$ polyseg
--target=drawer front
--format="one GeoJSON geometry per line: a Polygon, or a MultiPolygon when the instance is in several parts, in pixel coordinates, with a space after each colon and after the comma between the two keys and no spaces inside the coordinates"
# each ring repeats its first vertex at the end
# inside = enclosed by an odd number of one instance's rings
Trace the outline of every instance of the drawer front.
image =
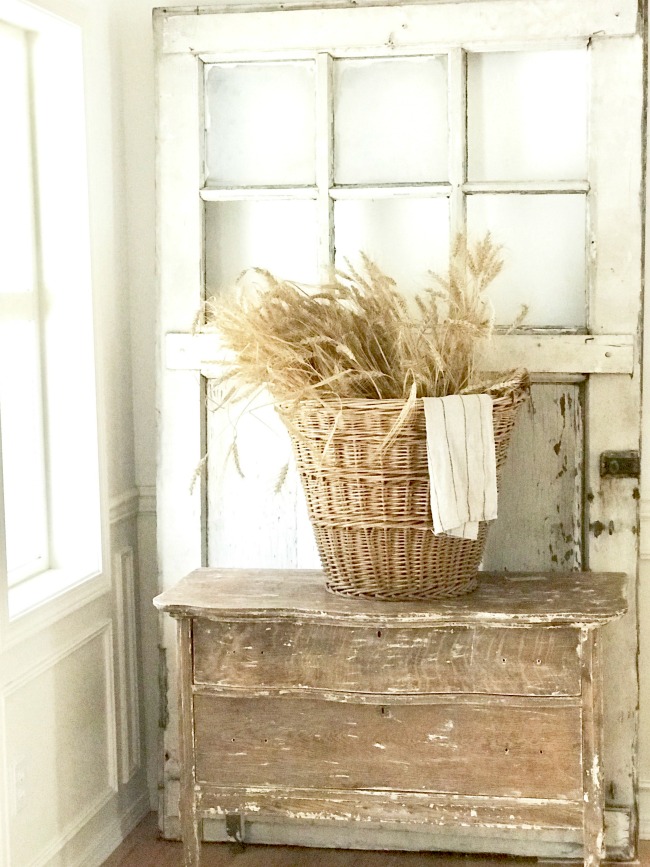
{"type": "Polygon", "coordinates": [[[277,786],[316,789],[380,789],[510,797],[579,799],[582,795],[580,708],[566,703],[553,707],[552,701],[484,702],[452,701],[423,705],[359,705],[329,701],[289,698],[228,698],[198,693],[195,697],[196,772],[200,782],[229,787],[277,786]]]}
{"type": "Polygon", "coordinates": [[[473,627],[419,628],[399,627],[374,628],[318,624],[300,624],[275,621],[241,622],[221,622],[198,619],[194,621],[194,678],[196,683],[248,689],[274,690],[309,689],[372,694],[401,694],[464,693],[526,695],[578,695],[580,691],[580,668],[578,631],[570,628],[529,627],[525,628],[473,627]]]}

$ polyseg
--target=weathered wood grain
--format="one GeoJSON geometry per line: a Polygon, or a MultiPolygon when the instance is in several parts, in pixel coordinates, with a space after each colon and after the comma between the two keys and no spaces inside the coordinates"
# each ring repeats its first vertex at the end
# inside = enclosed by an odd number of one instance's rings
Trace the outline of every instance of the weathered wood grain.
{"type": "Polygon", "coordinates": [[[187,619],[178,621],[178,651],[180,698],[180,722],[181,782],[180,815],[182,833],[185,846],[185,867],[199,867],[201,849],[200,826],[194,801],[194,794],[196,782],[194,743],[194,719],[191,686],[192,652],[192,621],[187,619]]]}
{"type": "Polygon", "coordinates": [[[599,665],[593,637],[599,625],[624,610],[624,575],[581,573],[487,576],[483,593],[423,606],[348,600],[324,592],[321,572],[203,569],[190,576],[156,603],[179,618],[182,741],[181,815],[188,866],[197,867],[200,858],[199,821],[236,814],[267,824],[280,817],[311,827],[346,822],[345,827],[395,829],[408,827],[425,837],[428,829],[478,835],[483,839],[534,832],[539,840],[583,842],[587,867],[596,867],[602,846],[603,794],[599,773],[600,742],[599,665]],[[550,689],[549,695],[515,694],[514,690],[550,689]]]}
{"type": "MultiPolygon", "coordinates": [[[[645,134],[644,83],[647,47],[641,37],[626,39],[595,39],[591,46],[591,71],[592,111],[589,119],[590,139],[598,144],[589,149],[589,176],[594,190],[590,197],[589,236],[591,271],[589,306],[589,327],[593,334],[607,333],[611,328],[637,335],[641,321],[644,279],[643,262],[645,227],[644,211],[644,163],[647,159],[645,134]],[[615,111],[617,122],[613,125],[606,120],[615,111]]],[[[641,372],[638,354],[632,376],[590,376],[587,388],[586,419],[588,449],[585,480],[587,490],[586,525],[589,529],[589,562],[593,568],[608,569],[615,562],[616,568],[628,572],[635,587],[638,564],[638,481],[633,479],[599,479],[598,459],[601,452],[612,449],[639,449],[641,406],[641,372]]],[[[606,700],[604,712],[604,765],[606,800],[614,805],[627,807],[632,817],[628,845],[619,850],[618,858],[635,858],[638,806],[638,762],[637,751],[639,690],[638,679],[638,623],[635,591],[630,592],[630,613],[603,633],[603,672],[606,700]]]]}
{"type": "MultiPolygon", "coordinates": [[[[452,2],[418,5],[378,5],[375,0],[360,2],[357,8],[290,8],[301,5],[298,0],[278,1],[277,6],[253,7],[258,17],[257,27],[250,26],[251,9],[242,12],[234,3],[220,8],[207,7],[197,16],[195,7],[159,12],[163,25],[162,53],[195,52],[231,58],[235,47],[239,53],[268,51],[268,29],[273,28],[275,46],[284,52],[338,48],[339,53],[372,44],[378,54],[411,47],[421,50],[421,45],[494,44],[495,33],[503,43],[531,44],[576,38],[588,39],[595,33],[610,36],[636,33],[638,25],[637,4],[632,0],[592,0],[587,4],[577,4],[568,0],[545,0],[542,12],[525,0],[511,0],[506,5],[498,0],[485,0],[478,4],[452,2]],[[274,8],[291,11],[284,21],[273,16],[274,8]]],[[[344,0],[336,0],[327,6],[344,5],[344,0]]]]}
{"type": "MultiPolygon", "coordinates": [[[[362,863],[364,867],[461,867],[522,867],[531,867],[530,858],[509,857],[506,861],[500,856],[437,853],[434,861],[430,852],[345,851],[339,848],[311,849],[282,845],[274,846],[247,844],[245,853],[228,843],[212,843],[203,847],[203,867],[287,867],[353,867],[362,863]]],[[[175,840],[161,839],[156,814],[151,812],[102,865],[102,867],[178,867],[182,857],[181,844],[175,840]]],[[[640,841],[639,859],[633,867],[650,867],[650,841],[640,841]]],[[[379,832],[373,830],[373,842],[377,843],[379,832]]],[[[338,835],[340,841],[340,822],[338,835]]]]}
{"type": "Polygon", "coordinates": [[[439,826],[454,825],[487,829],[526,827],[538,829],[581,829],[583,820],[582,802],[545,799],[523,799],[436,794],[407,791],[399,792],[330,790],[320,799],[312,789],[292,789],[285,787],[263,788],[259,787],[233,788],[203,785],[198,798],[198,811],[207,817],[219,816],[229,812],[239,812],[250,817],[260,813],[267,817],[288,816],[309,821],[337,821],[344,819],[355,822],[387,824],[404,823],[410,825],[439,826]]]}
{"type": "Polygon", "coordinates": [[[585,867],[598,867],[604,852],[604,803],[603,784],[602,675],[599,663],[599,634],[584,630],[582,636],[583,647],[582,658],[582,693],[584,698],[582,720],[584,808],[584,855],[585,867]]]}
{"type": "Polygon", "coordinates": [[[286,429],[271,406],[268,395],[261,395],[252,403],[248,401],[227,407],[221,406],[227,388],[208,382],[206,425],[207,447],[207,475],[210,481],[207,487],[207,564],[216,567],[261,567],[269,563],[281,568],[320,566],[312,529],[308,526],[310,547],[303,538],[301,519],[306,510],[302,488],[291,454],[291,447],[286,429]],[[278,490],[278,480],[286,472],[284,481],[278,490]]]}
{"type": "Polygon", "coordinates": [[[583,528],[582,523],[584,438],[581,387],[575,384],[548,383],[532,385],[530,401],[520,409],[499,486],[498,520],[490,527],[483,561],[485,569],[517,571],[538,570],[567,571],[581,568],[583,561],[583,528]]]}
{"type": "MultiPolygon", "coordinates": [[[[535,380],[535,374],[633,373],[635,342],[632,334],[617,334],[605,333],[597,335],[549,334],[526,334],[494,335],[478,363],[485,370],[504,370],[516,367],[525,367],[535,380]]],[[[226,355],[214,333],[168,332],[164,338],[165,365],[168,370],[195,370],[210,378],[219,377],[226,355]]],[[[253,190],[202,191],[201,196],[206,201],[249,197],[263,198],[265,191],[257,188],[253,190]]],[[[431,195],[431,188],[414,188],[408,192],[412,195],[431,195]]],[[[368,194],[367,188],[346,192],[358,198],[368,194]]],[[[373,191],[374,196],[389,196],[390,190],[379,188],[373,191]]],[[[344,190],[330,190],[330,198],[343,198],[344,190]]],[[[499,185],[492,183],[482,192],[493,192],[499,185]]],[[[266,194],[279,196],[278,189],[270,189],[266,194]]],[[[392,192],[404,195],[405,190],[401,187],[392,192]]],[[[477,185],[463,184],[463,191],[477,185]]],[[[450,194],[449,185],[445,185],[444,194],[450,194]]],[[[525,183],[525,188],[530,190],[531,184],[525,183]]],[[[295,192],[287,189],[287,196],[295,192]]],[[[552,188],[559,187],[557,181],[552,188]]],[[[317,195],[315,187],[312,196],[317,195]]]]}
{"type": "Polygon", "coordinates": [[[619,617],[627,610],[626,576],[619,573],[482,573],[477,590],[465,596],[421,602],[399,603],[338,597],[326,591],[323,573],[317,570],[247,569],[203,569],[196,570],[154,599],[155,606],[177,617],[193,616],[211,619],[254,619],[283,618],[302,623],[341,623],[351,626],[363,623],[430,626],[456,623],[469,625],[568,624],[599,625],[619,617]]]}
{"type": "Polygon", "coordinates": [[[399,627],[352,627],[336,625],[314,625],[306,630],[299,624],[277,621],[263,621],[251,623],[197,619],[194,623],[194,683],[252,690],[295,692],[322,690],[384,694],[468,693],[526,695],[578,695],[580,690],[579,630],[542,627],[474,629],[460,626],[433,630],[399,627]]]}
{"type": "Polygon", "coordinates": [[[402,790],[577,800],[582,792],[580,708],[558,707],[546,700],[515,701],[500,708],[486,703],[423,705],[361,705],[287,698],[239,699],[194,695],[197,781],[230,786],[263,786],[286,785],[323,790],[334,788],[402,790]]]}
{"type": "Polygon", "coordinates": [[[633,373],[635,344],[633,335],[608,333],[599,335],[537,334],[516,334],[497,336],[488,344],[480,364],[485,370],[503,370],[516,367],[523,367],[534,372],[559,374],[620,373],[633,373]]]}

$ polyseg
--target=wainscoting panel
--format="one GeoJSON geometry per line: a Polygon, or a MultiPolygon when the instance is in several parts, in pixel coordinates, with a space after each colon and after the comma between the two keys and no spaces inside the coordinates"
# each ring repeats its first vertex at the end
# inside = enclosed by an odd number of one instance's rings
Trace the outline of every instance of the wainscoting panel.
{"type": "Polygon", "coordinates": [[[118,790],[117,735],[114,689],[112,622],[107,619],[34,668],[7,688],[0,698],[5,726],[5,754],[8,758],[8,787],[10,795],[7,835],[10,867],[42,867],[96,815],[118,790]]]}

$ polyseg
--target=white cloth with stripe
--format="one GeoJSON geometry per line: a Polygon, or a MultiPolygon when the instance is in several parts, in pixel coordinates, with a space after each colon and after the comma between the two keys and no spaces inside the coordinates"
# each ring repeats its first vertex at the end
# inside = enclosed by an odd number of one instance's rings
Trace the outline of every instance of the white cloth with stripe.
{"type": "Polygon", "coordinates": [[[484,394],[471,395],[455,395],[439,398],[424,398],[428,461],[434,533],[472,539],[477,539],[479,522],[492,520],[497,517],[496,459],[491,397],[484,394]]]}

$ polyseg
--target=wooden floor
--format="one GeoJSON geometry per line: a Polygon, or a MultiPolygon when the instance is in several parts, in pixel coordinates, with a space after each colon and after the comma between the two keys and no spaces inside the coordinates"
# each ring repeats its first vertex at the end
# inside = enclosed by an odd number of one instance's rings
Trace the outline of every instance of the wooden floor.
{"type": "MultiPolygon", "coordinates": [[[[435,853],[404,853],[370,852],[354,850],[333,850],[270,846],[247,846],[243,849],[233,844],[210,844],[203,845],[202,867],[434,867],[523,867],[530,867],[536,863],[534,859],[516,858],[504,856],[487,856],[443,855],[435,853]]],[[[182,867],[182,851],[180,843],[159,840],[156,815],[151,813],[104,864],[103,867],[182,867]]],[[[641,841],[640,867],[650,867],[650,841],[641,841]]]]}

